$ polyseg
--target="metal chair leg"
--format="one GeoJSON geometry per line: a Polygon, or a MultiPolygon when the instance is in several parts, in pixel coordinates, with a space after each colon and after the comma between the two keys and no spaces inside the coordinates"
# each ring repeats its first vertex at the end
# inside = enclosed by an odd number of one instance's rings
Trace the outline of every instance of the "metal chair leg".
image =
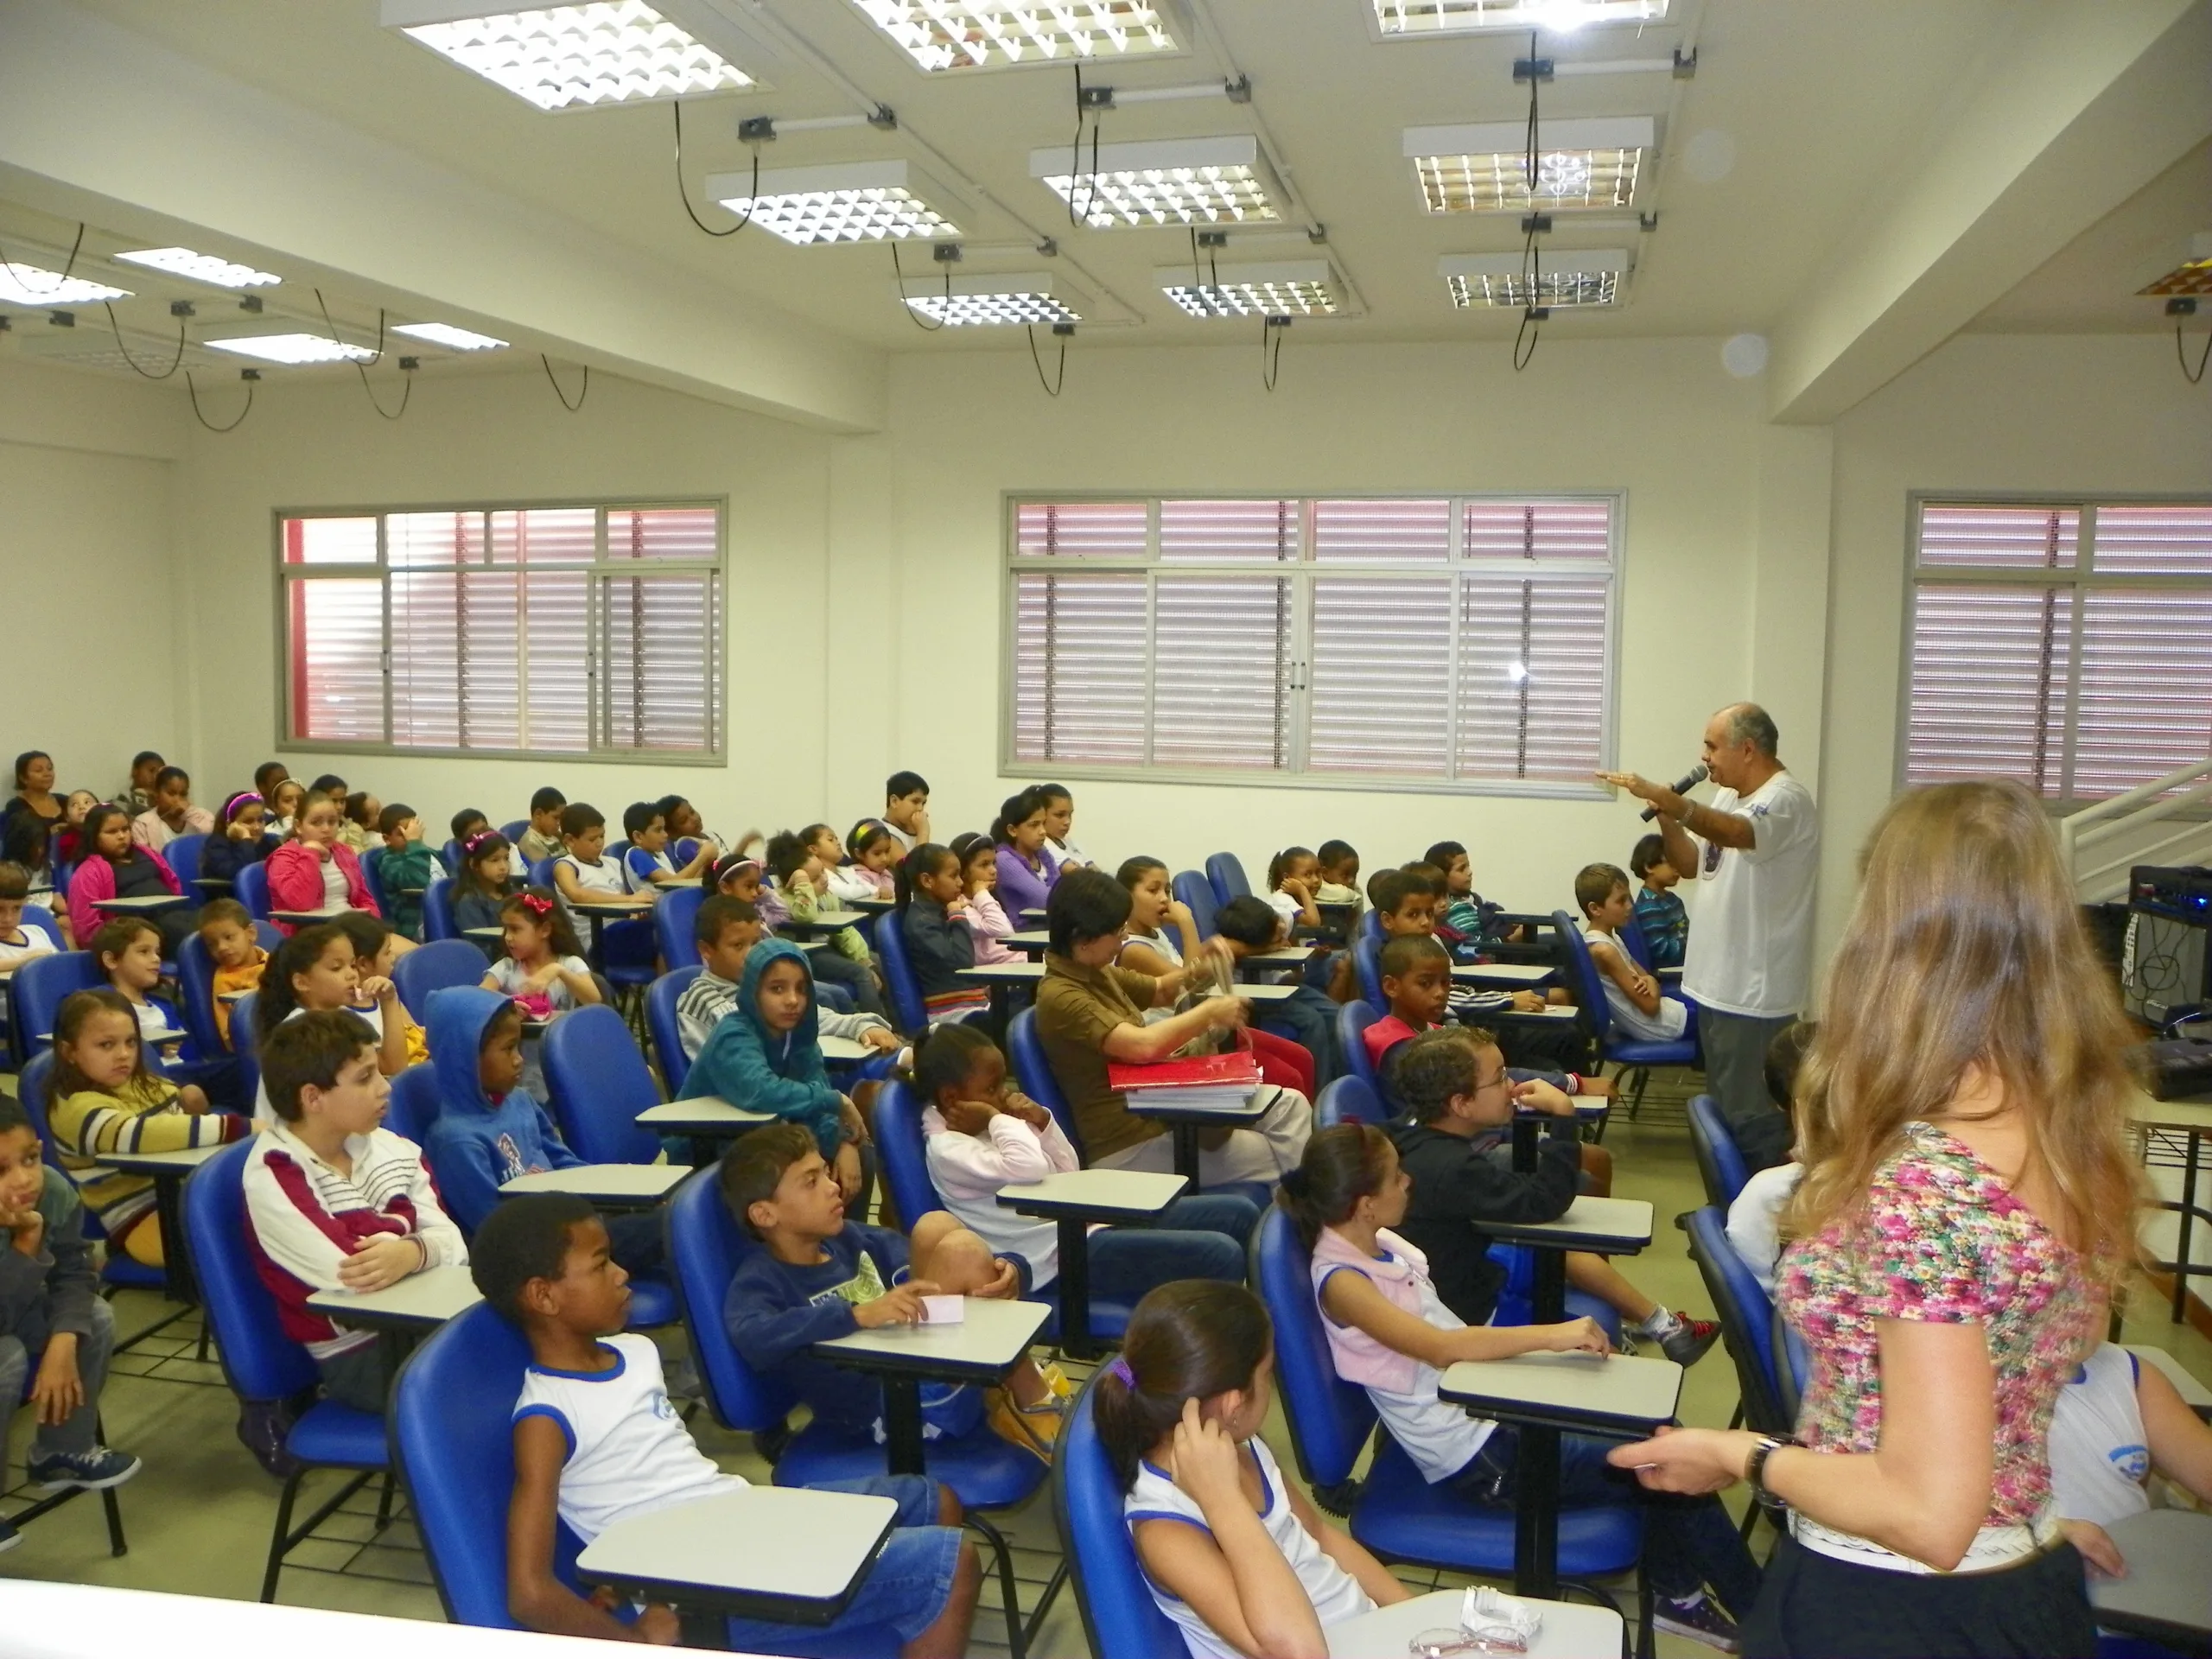
{"type": "Polygon", "coordinates": [[[1018,1601],[1017,1587],[1009,1548],[1004,1536],[982,1516],[970,1511],[964,1517],[965,1525],[972,1526],[987,1538],[996,1557],[1007,1622],[1011,1659],[1026,1659],[1027,1644],[1018,1601]]]}
{"type": "Polygon", "coordinates": [[[116,1490],[109,1487],[101,1492],[110,1539],[111,1556],[120,1557],[127,1554],[128,1545],[124,1536],[116,1490]]]}
{"type": "Polygon", "coordinates": [[[1656,1631],[1654,1626],[1654,1592],[1647,1573],[1640,1565],[1637,1571],[1639,1622],[1637,1643],[1637,1659],[1654,1659],[1656,1646],[1656,1631]]]}
{"type": "Polygon", "coordinates": [[[286,1547],[290,1519],[299,1487],[308,1471],[299,1468],[289,1477],[281,1496],[259,1599],[264,1605],[273,1602],[286,1547]]]}
{"type": "Polygon", "coordinates": [[[397,1473],[395,1469],[387,1468],[381,1486],[377,1512],[376,1529],[379,1534],[390,1524],[392,1506],[396,1491],[397,1473]]]}

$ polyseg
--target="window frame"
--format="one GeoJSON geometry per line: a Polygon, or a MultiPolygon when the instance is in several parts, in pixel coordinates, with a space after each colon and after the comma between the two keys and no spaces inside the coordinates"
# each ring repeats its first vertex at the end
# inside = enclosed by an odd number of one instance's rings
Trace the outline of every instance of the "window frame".
{"type": "MultiPolygon", "coordinates": [[[[1595,780],[1425,778],[1310,770],[1314,583],[1324,577],[1446,579],[1451,586],[1449,630],[1455,687],[1465,603],[1463,577],[1508,562],[1469,560],[1462,555],[1468,502],[1563,501],[1605,505],[1608,553],[1603,569],[1548,567],[1548,575],[1605,582],[1605,607],[1598,769],[1615,768],[1619,733],[1619,649],[1626,600],[1625,550],[1629,491],[1618,489],[1452,490],[1203,489],[1154,491],[1007,490],[1001,493],[998,772],[1002,779],[1049,774],[1074,780],[1587,801],[1611,801],[1617,792],[1595,780]],[[1286,745],[1295,763],[1278,771],[1159,766],[1148,760],[1126,766],[1020,758],[1017,753],[1018,576],[1054,571],[1073,574],[1135,572],[1150,576],[1274,575],[1290,580],[1291,645],[1286,745]],[[1159,556],[1162,501],[1295,501],[1299,507],[1299,556],[1278,563],[1165,561],[1159,556]],[[1439,500],[1448,502],[1449,551],[1442,563],[1370,560],[1325,563],[1313,557],[1314,505],[1322,501],[1385,502],[1439,500]],[[1018,556],[1018,514],[1024,505],[1135,504],[1147,507],[1147,550],[1142,558],[1086,556],[1061,559],[1018,556]]],[[[1146,753],[1151,752],[1157,619],[1157,582],[1147,583],[1146,753]]],[[[1446,719],[1446,766],[1457,766],[1459,698],[1446,719]]]]}
{"type": "MultiPolygon", "coordinates": [[[[672,766],[726,766],[728,761],[729,642],[729,498],[726,496],[643,495],[452,499],[397,503],[276,507],[270,519],[276,724],[275,749],[277,753],[340,753],[434,759],[517,760],[672,766]],[[582,749],[512,748],[396,744],[390,741],[393,711],[391,632],[394,573],[416,568],[394,566],[390,556],[388,519],[410,514],[492,513],[550,510],[594,511],[595,556],[591,560],[543,567],[586,577],[588,742],[582,749]],[[604,741],[611,721],[607,607],[602,597],[605,577],[645,574],[711,575],[716,613],[707,630],[715,654],[708,686],[710,747],[696,751],[612,747],[604,741]],[[372,579],[379,582],[385,648],[382,674],[386,741],[365,742],[295,737],[290,590],[296,582],[372,579]],[[612,560],[607,555],[609,516],[626,511],[711,508],[716,515],[714,561],[612,560]],[[286,563],[286,524],[297,520],[367,518],[376,521],[375,562],[296,565],[286,563]]],[[[425,574],[453,567],[421,567],[425,574]]]]}
{"type": "Polygon", "coordinates": [[[1893,734],[1892,787],[1896,794],[1918,786],[1909,779],[1919,588],[1923,584],[1950,587],[2068,588],[2071,595],[2058,793],[2037,797],[2051,817],[2064,816],[2114,797],[2080,797],[2067,792],[2073,783],[2079,738],[2079,714],[2087,595],[2100,589],[2192,592],[2212,595],[2212,575],[2100,574],[2095,564],[2096,518],[2101,507],[2212,506],[2212,493],[2199,492],[2120,492],[1963,491],[1948,489],[1907,491],[1897,705],[1893,734]],[[2027,566],[1978,568],[1968,565],[1923,565],[1921,553],[1926,507],[2074,509],[2080,514],[2073,567],[2055,570],[2027,566]]]}

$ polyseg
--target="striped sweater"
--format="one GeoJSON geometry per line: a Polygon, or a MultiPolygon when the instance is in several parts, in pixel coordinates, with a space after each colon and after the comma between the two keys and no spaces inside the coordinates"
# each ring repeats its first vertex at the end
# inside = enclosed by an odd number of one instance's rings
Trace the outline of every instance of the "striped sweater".
{"type": "Polygon", "coordinates": [[[82,1198],[110,1239],[118,1241],[155,1206],[154,1185],[150,1177],[118,1173],[99,1163],[100,1154],[124,1152],[162,1152],[219,1144],[242,1137],[249,1129],[243,1119],[227,1113],[187,1114],[181,1108],[178,1086],[162,1077],[150,1074],[131,1079],[115,1093],[85,1089],[49,1104],[49,1125],[82,1198]]]}

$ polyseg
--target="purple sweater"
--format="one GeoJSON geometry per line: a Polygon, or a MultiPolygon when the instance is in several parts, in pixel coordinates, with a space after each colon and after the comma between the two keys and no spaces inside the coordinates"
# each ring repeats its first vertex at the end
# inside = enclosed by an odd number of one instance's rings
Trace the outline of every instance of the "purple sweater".
{"type": "Polygon", "coordinates": [[[1020,912],[1026,909],[1044,909],[1059,869],[1049,851],[1040,849],[1038,855],[1044,869],[1039,875],[1013,847],[1001,843],[995,855],[997,875],[996,894],[1000,905],[1010,919],[1020,924],[1020,912]]]}

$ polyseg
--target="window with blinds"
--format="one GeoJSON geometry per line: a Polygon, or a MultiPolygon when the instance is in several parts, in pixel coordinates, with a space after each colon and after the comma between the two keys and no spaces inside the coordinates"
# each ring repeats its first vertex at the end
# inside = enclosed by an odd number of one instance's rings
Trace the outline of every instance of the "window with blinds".
{"type": "Polygon", "coordinates": [[[1349,785],[1557,795],[1595,791],[1592,773],[1610,763],[1619,508],[1615,497],[1250,498],[1014,501],[1009,504],[1007,692],[1001,759],[1011,768],[1047,767],[1059,775],[1271,781],[1320,778],[1349,785]]]}
{"type": "Polygon", "coordinates": [[[2055,803],[2107,799],[2212,755],[2212,503],[1923,501],[1917,506],[1907,727],[1899,770],[1909,785],[1990,774],[2018,778],[2055,803]]]}
{"type": "Polygon", "coordinates": [[[302,745],[454,753],[719,759],[723,750],[723,507],[714,502],[574,506],[493,505],[340,516],[289,515],[279,519],[279,567],[286,616],[284,737],[302,745]]]}

